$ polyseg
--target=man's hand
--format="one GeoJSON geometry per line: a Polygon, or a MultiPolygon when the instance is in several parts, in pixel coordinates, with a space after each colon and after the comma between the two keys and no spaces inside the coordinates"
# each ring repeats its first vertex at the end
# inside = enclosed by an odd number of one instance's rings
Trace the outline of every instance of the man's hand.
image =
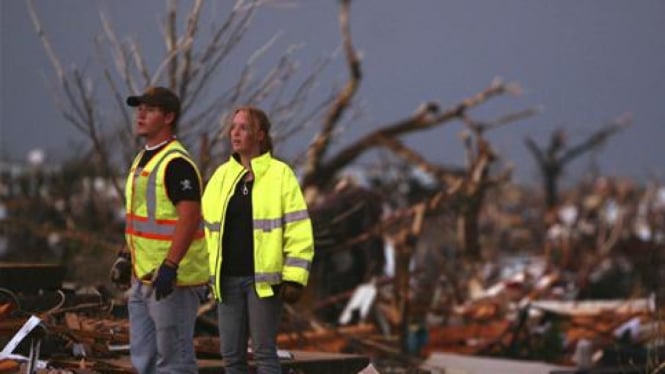
{"type": "Polygon", "coordinates": [[[119,289],[123,291],[129,289],[131,282],[132,269],[130,252],[126,252],[120,251],[116,260],[112,266],[110,272],[110,279],[113,284],[119,289]]]}
{"type": "Polygon", "coordinates": [[[175,286],[177,274],[177,267],[168,261],[166,259],[158,269],[152,282],[152,286],[155,293],[155,297],[157,301],[170,295],[173,291],[175,286]]]}
{"type": "Polygon", "coordinates": [[[288,304],[294,303],[298,301],[302,295],[304,288],[301,284],[294,282],[288,281],[284,281],[280,286],[278,297],[288,304]]]}

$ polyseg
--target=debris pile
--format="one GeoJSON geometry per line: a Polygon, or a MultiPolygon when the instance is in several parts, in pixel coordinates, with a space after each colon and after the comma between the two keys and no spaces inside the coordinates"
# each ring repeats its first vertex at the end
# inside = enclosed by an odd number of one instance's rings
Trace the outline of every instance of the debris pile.
{"type": "MultiPolygon", "coordinates": [[[[562,372],[593,368],[655,372],[663,368],[665,327],[662,320],[665,190],[659,186],[638,190],[628,184],[600,180],[565,197],[556,208],[539,214],[529,196],[516,189],[500,189],[476,218],[480,232],[481,258],[470,258],[447,243],[455,243],[454,218],[443,199],[438,212],[406,205],[377,210],[376,200],[348,187],[335,192],[339,200],[327,201],[327,215],[313,214],[319,249],[306,295],[296,307],[286,305],[278,341],[284,363],[305,372],[320,372],[310,366],[345,362],[347,372],[358,373],[370,364],[386,372],[424,372],[484,365],[481,360],[519,367],[519,362],[542,363],[526,369],[562,372]]],[[[121,296],[103,288],[77,287],[65,283],[63,268],[40,264],[0,264],[0,348],[0,372],[13,372],[22,364],[77,372],[132,372],[128,357],[129,334],[126,307],[121,296]],[[32,316],[38,318],[41,333],[25,333],[20,342],[11,341],[32,316]]],[[[210,301],[200,307],[195,344],[201,367],[219,371],[221,366],[214,302],[210,301]]]]}

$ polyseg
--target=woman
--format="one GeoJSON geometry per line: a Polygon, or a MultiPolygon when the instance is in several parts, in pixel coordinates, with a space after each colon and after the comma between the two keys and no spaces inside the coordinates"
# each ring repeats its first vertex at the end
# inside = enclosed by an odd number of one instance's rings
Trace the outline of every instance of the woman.
{"type": "Polygon", "coordinates": [[[202,202],[213,294],[218,302],[218,312],[221,352],[225,362],[225,373],[247,373],[247,346],[250,335],[258,373],[280,373],[281,369],[277,354],[276,338],[281,314],[282,302],[296,302],[307,282],[314,252],[312,227],[302,193],[294,173],[289,166],[271,156],[272,144],[270,133],[271,124],[266,114],[258,108],[247,106],[235,109],[229,133],[233,153],[229,160],[217,168],[206,187],[202,202]]]}

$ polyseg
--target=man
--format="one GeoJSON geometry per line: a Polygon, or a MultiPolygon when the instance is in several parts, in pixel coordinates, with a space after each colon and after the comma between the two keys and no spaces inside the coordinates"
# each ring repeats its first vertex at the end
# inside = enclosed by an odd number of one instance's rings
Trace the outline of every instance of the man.
{"type": "Polygon", "coordinates": [[[166,87],[150,87],[143,95],[127,97],[127,105],[135,107],[136,131],[145,141],[145,147],[137,156],[132,164],[126,184],[126,223],[125,236],[129,253],[121,253],[112,271],[112,281],[119,283],[130,277],[122,272],[131,258],[132,272],[128,304],[130,324],[130,351],[132,363],[139,373],[198,373],[193,343],[193,337],[196,314],[208,280],[207,259],[200,211],[201,178],[198,170],[188,153],[174,135],[180,112],[180,99],[166,87]]]}

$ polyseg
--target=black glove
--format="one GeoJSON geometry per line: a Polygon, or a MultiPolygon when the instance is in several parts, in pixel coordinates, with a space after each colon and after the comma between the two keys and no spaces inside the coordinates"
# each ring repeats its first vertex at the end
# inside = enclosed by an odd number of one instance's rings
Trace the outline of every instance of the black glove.
{"type": "Polygon", "coordinates": [[[118,289],[125,290],[129,289],[131,282],[132,268],[131,261],[131,257],[129,252],[119,252],[116,260],[112,266],[110,272],[110,280],[118,289]]]}
{"type": "Polygon", "coordinates": [[[155,293],[155,297],[157,301],[170,295],[173,291],[175,286],[177,274],[177,266],[175,267],[169,262],[165,260],[158,269],[152,282],[152,286],[155,293]]]}
{"type": "Polygon", "coordinates": [[[289,304],[295,303],[299,300],[302,295],[304,288],[301,284],[294,282],[288,281],[284,281],[280,286],[278,296],[280,299],[289,304]]]}

